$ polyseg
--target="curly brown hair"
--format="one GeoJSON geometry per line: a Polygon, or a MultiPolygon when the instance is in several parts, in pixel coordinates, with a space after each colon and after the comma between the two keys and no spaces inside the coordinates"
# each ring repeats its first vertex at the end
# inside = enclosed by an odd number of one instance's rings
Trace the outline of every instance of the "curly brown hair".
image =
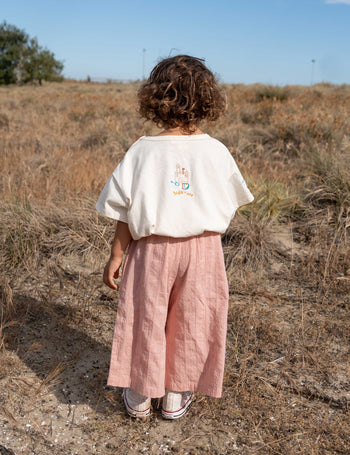
{"type": "Polygon", "coordinates": [[[186,55],[178,55],[161,60],[154,68],[148,79],[142,85],[138,92],[139,106],[139,112],[141,116],[156,123],[158,126],[170,128],[181,127],[185,130],[191,131],[201,120],[214,121],[222,115],[226,108],[226,98],[224,92],[220,87],[214,75],[204,64],[202,59],[186,55]]]}

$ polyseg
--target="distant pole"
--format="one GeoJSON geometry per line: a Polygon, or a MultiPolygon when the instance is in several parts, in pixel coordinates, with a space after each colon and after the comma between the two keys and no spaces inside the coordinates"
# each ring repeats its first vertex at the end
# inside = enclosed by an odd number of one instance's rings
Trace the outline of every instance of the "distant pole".
{"type": "Polygon", "coordinates": [[[147,49],[143,48],[143,61],[142,59],[143,63],[143,68],[142,75],[143,73],[142,80],[145,80],[145,58],[146,50],[147,49]]]}
{"type": "Polygon", "coordinates": [[[314,59],[311,60],[312,65],[311,74],[311,86],[313,85],[314,79],[314,67],[316,60],[314,59]]]}

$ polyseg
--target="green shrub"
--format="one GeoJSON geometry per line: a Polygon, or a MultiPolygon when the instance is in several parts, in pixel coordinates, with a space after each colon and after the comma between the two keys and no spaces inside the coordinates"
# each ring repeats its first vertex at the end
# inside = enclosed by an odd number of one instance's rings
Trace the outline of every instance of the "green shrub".
{"type": "Polygon", "coordinates": [[[290,91],[287,87],[283,87],[271,85],[262,85],[256,90],[255,99],[258,103],[259,102],[265,99],[284,101],[288,99],[290,95],[290,91]]]}

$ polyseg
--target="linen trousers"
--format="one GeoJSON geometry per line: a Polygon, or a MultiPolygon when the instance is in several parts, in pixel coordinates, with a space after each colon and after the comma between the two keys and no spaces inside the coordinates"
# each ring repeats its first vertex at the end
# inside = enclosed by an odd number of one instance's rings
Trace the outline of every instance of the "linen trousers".
{"type": "Polygon", "coordinates": [[[197,391],[209,396],[221,397],[224,370],[228,301],[228,287],[220,233],[206,232],[200,235],[183,238],[176,238],[154,235],[131,241],[123,266],[109,372],[107,384],[113,386],[128,387],[145,396],[155,398],[165,396],[165,389],[179,392],[188,391],[197,391]]]}

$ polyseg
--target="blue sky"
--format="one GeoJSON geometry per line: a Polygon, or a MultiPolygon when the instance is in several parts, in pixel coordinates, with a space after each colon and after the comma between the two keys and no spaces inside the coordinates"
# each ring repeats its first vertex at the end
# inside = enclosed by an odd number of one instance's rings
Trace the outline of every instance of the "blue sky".
{"type": "Polygon", "coordinates": [[[303,84],[310,85],[312,77],[312,59],[315,59],[313,82],[327,81],[338,84],[350,82],[350,0],[186,0],[29,0],[0,0],[0,19],[23,29],[31,36],[37,36],[39,43],[55,53],[57,58],[64,61],[64,76],[85,79],[89,74],[92,78],[137,79],[142,77],[144,65],[146,76],[160,58],[179,53],[185,53],[205,58],[207,65],[219,75],[221,81],[232,83],[303,84]]]}

